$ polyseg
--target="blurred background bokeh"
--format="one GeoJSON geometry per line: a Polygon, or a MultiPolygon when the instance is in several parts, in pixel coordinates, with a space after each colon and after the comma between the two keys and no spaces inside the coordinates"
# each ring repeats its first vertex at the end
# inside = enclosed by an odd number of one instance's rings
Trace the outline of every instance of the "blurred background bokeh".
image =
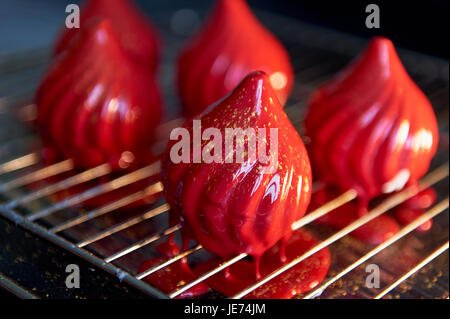
{"type": "MultiPolygon", "coordinates": [[[[302,0],[249,0],[250,5],[254,8],[290,16],[305,21],[365,37],[381,34],[392,39],[398,46],[448,59],[448,20],[449,0],[441,0],[394,1],[390,0],[378,1],[348,0],[344,1],[302,0]],[[369,3],[375,3],[379,5],[381,13],[381,29],[367,29],[364,23],[366,15],[365,8],[369,3]]],[[[74,0],[0,0],[0,52],[13,51],[49,45],[61,27],[66,15],[65,8],[67,4],[82,2],[74,0]]],[[[143,10],[150,17],[165,13],[175,13],[183,9],[193,9],[199,16],[186,15],[186,22],[194,27],[197,22],[202,20],[214,1],[208,0],[135,0],[143,10]]]]}

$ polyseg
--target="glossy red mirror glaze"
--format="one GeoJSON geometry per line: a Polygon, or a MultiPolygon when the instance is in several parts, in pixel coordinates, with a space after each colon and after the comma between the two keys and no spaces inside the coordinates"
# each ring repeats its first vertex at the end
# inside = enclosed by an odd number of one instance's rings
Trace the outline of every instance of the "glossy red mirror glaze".
{"type": "MultiPolygon", "coordinates": [[[[266,164],[262,164],[257,156],[255,161],[246,157],[244,163],[204,163],[192,163],[193,153],[190,162],[175,164],[170,157],[170,149],[178,141],[171,141],[162,160],[162,179],[167,199],[172,208],[172,223],[181,221],[188,234],[210,251],[220,256],[225,257],[245,252],[254,256],[259,256],[281,239],[287,240],[291,233],[291,224],[303,216],[310,200],[311,190],[311,172],[309,159],[300,136],[290,122],[270,85],[269,76],[261,72],[256,72],[249,75],[230,93],[195,118],[188,121],[184,126],[192,137],[193,127],[193,120],[201,119],[202,131],[208,128],[218,128],[225,137],[225,128],[240,128],[244,131],[248,128],[267,128],[266,139],[260,142],[266,146],[266,154],[270,155],[269,128],[278,128],[278,164],[272,172],[268,173],[266,164]]],[[[201,149],[203,153],[210,141],[202,141],[201,149]]],[[[223,159],[228,157],[223,146],[223,159]]],[[[237,154],[234,148],[232,155],[237,154]]]]}
{"type": "Polygon", "coordinates": [[[130,58],[141,66],[145,66],[152,71],[156,69],[159,58],[160,44],[159,36],[156,30],[149,21],[130,0],[87,0],[81,8],[80,21],[80,29],[69,29],[65,27],[55,46],[54,53],[56,55],[62,52],[69,44],[72,39],[85,25],[91,18],[104,18],[110,20],[116,33],[120,40],[121,44],[130,58]]]}
{"type": "Polygon", "coordinates": [[[305,122],[306,134],[312,140],[308,147],[313,168],[318,179],[338,187],[343,191],[350,189],[356,189],[359,195],[361,207],[366,207],[369,200],[383,193],[388,193],[403,187],[406,183],[413,184],[425,174],[436,151],[438,140],[438,130],[436,118],[430,102],[409,76],[403,66],[390,40],[377,36],[370,43],[366,50],[346,68],[335,77],[317,90],[312,97],[305,122]]]}
{"type": "Polygon", "coordinates": [[[179,91],[184,108],[184,113],[189,116],[197,114],[233,89],[249,72],[261,70],[270,75],[271,83],[281,104],[284,105],[293,86],[293,72],[288,53],[276,37],[261,24],[252,13],[245,0],[218,0],[208,20],[197,35],[192,39],[181,53],[178,63],[178,83],[179,91]]]}
{"type": "Polygon", "coordinates": [[[78,168],[87,168],[110,162],[114,169],[126,168],[132,165],[141,165],[149,163],[154,159],[151,152],[155,129],[161,117],[162,110],[159,92],[152,75],[145,72],[130,60],[123,50],[109,20],[93,20],[86,25],[63,53],[53,62],[39,88],[36,96],[37,112],[37,123],[46,151],[44,155],[48,158],[57,157],[72,158],[78,168]]]}

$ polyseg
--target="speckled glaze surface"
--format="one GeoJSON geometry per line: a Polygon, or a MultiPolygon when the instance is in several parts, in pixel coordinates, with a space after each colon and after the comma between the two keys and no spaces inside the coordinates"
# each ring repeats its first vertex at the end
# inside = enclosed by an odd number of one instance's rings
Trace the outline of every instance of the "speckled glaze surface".
{"type": "Polygon", "coordinates": [[[425,174],[436,151],[439,137],[436,118],[431,105],[427,98],[411,79],[402,64],[391,41],[380,36],[372,39],[365,51],[346,68],[331,80],[319,88],[312,96],[305,121],[306,134],[310,139],[308,150],[317,179],[338,187],[343,191],[353,188],[357,190],[362,208],[366,207],[369,200],[383,193],[388,193],[401,188],[406,184],[413,184],[425,174]]]}
{"type": "MultiPolygon", "coordinates": [[[[104,18],[110,20],[123,48],[124,46],[125,51],[139,66],[147,68],[147,70],[155,71],[159,60],[160,48],[160,43],[159,36],[156,30],[148,20],[133,3],[132,0],[87,0],[81,8],[80,21],[81,30],[87,22],[94,18],[104,18]]],[[[71,29],[64,28],[55,46],[54,55],[61,53],[69,44],[73,37],[77,34],[80,29],[75,28],[71,29]]]]}
{"type": "MultiPolygon", "coordinates": [[[[290,122],[278,101],[275,92],[271,89],[269,76],[261,72],[254,72],[249,75],[233,90],[225,97],[214,104],[197,117],[188,121],[184,126],[192,135],[194,119],[201,120],[201,126],[203,131],[211,127],[219,129],[225,137],[225,128],[267,128],[267,139],[262,139],[261,143],[266,145],[267,156],[272,156],[269,140],[270,128],[278,128],[278,165],[269,174],[267,168],[277,162],[271,160],[269,164],[262,164],[258,158],[251,160],[247,155],[243,163],[236,162],[230,163],[192,163],[192,153],[190,163],[173,163],[170,157],[170,149],[176,141],[171,141],[162,161],[162,177],[168,202],[172,208],[173,222],[181,221],[190,235],[208,250],[223,257],[234,255],[244,252],[257,257],[281,239],[287,240],[291,232],[291,224],[304,214],[310,200],[311,190],[311,170],[308,155],[300,137],[290,122]]],[[[236,154],[236,148],[228,155],[223,145],[223,158],[236,154]]],[[[210,141],[203,141],[201,147],[203,152],[210,141]]],[[[256,139],[259,144],[261,136],[257,135],[256,139]]]]}
{"type": "Polygon", "coordinates": [[[135,65],[122,48],[121,43],[109,20],[97,19],[88,22],[66,49],[54,61],[40,85],[36,96],[37,112],[37,124],[45,146],[44,157],[50,162],[61,157],[73,159],[77,167],[84,168],[91,167],[109,162],[116,170],[149,163],[154,159],[151,152],[155,129],[161,117],[162,109],[159,91],[152,75],[135,65]]]}
{"type": "Polygon", "coordinates": [[[185,115],[190,116],[198,114],[211,104],[228,93],[250,72],[261,70],[269,74],[271,83],[281,104],[284,105],[293,86],[293,71],[288,53],[276,37],[262,25],[252,13],[245,0],[218,0],[208,20],[195,37],[190,40],[179,56],[177,81],[185,115]]]}

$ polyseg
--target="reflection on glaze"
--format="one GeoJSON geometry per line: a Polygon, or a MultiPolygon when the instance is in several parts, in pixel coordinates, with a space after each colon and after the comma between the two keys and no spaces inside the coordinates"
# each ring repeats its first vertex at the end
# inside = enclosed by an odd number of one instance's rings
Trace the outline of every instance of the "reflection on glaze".
{"type": "MultiPolygon", "coordinates": [[[[87,0],[81,9],[80,20],[81,30],[87,22],[94,18],[104,18],[110,20],[123,48],[133,61],[142,67],[144,66],[147,70],[155,71],[157,66],[160,48],[159,39],[157,32],[144,15],[140,13],[138,8],[133,4],[132,0],[87,0]]],[[[54,54],[56,55],[65,50],[74,36],[80,29],[73,28],[69,29],[65,27],[57,42],[55,47],[54,54]]],[[[98,31],[97,36],[97,41],[101,44],[105,35],[98,31]]]]}
{"type": "Polygon", "coordinates": [[[306,134],[312,141],[308,147],[313,165],[318,178],[338,187],[343,191],[353,188],[358,191],[362,206],[366,205],[368,200],[385,192],[391,192],[403,187],[407,183],[414,183],[425,174],[436,151],[438,139],[437,122],[431,104],[422,92],[411,79],[404,68],[391,41],[385,38],[378,37],[373,39],[364,53],[333,79],[318,89],[312,96],[305,122],[306,134]]]}
{"type": "MultiPolygon", "coordinates": [[[[308,156],[301,139],[284,112],[271,86],[269,77],[260,71],[249,75],[228,95],[195,118],[188,121],[184,126],[192,133],[194,120],[201,119],[202,128],[214,127],[220,130],[223,136],[226,128],[235,127],[244,130],[248,128],[278,128],[278,165],[273,173],[269,174],[260,162],[249,163],[246,156],[244,163],[193,163],[191,153],[191,163],[174,164],[170,159],[170,147],[178,141],[171,141],[162,162],[162,177],[168,202],[172,206],[171,223],[178,223],[181,217],[183,226],[193,238],[211,252],[226,257],[244,252],[256,256],[260,255],[282,238],[286,239],[290,236],[292,223],[303,216],[310,199],[310,191],[311,171],[308,156]],[[260,93],[257,92],[257,83],[262,83],[260,93]],[[256,112],[260,105],[260,113],[256,112]]],[[[206,146],[209,141],[203,141],[202,148],[206,146]]],[[[270,154],[270,144],[265,148],[270,154]]],[[[268,137],[264,143],[270,143],[268,137]]],[[[247,144],[248,140],[242,141],[247,144]]]]}
{"type": "Polygon", "coordinates": [[[37,93],[36,99],[38,116],[37,122],[48,156],[72,158],[77,166],[85,168],[99,165],[108,162],[115,168],[126,168],[133,164],[145,164],[152,161],[151,147],[154,140],[154,130],[161,116],[161,102],[158,89],[152,76],[135,65],[124,52],[109,20],[95,20],[89,21],[73,40],[64,52],[60,54],[48,71],[37,93]]]}
{"type": "Polygon", "coordinates": [[[284,105],[293,86],[293,72],[288,54],[282,45],[255,17],[248,6],[245,0],[218,0],[209,19],[200,32],[187,46],[180,55],[178,63],[178,85],[186,116],[192,116],[202,111],[209,105],[225,95],[231,90],[250,72],[260,70],[270,74],[270,82],[281,104],[284,105]]]}

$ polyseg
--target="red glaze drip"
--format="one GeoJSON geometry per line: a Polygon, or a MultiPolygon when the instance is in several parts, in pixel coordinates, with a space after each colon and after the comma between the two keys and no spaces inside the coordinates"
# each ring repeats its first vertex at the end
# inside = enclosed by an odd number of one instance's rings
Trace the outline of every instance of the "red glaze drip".
{"type": "Polygon", "coordinates": [[[431,105],[427,98],[411,79],[402,65],[391,41],[385,38],[377,37],[372,40],[365,52],[361,55],[333,79],[318,89],[312,97],[305,122],[306,134],[311,139],[308,149],[317,178],[343,190],[356,189],[359,195],[361,211],[365,211],[369,200],[383,193],[388,193],[403,187],[406,182],[413,183],[425,174],[436,151],[438,139],[438,130],[436,118],[431,105]]]}
{"type": "MultiPolygon", "coordinates": [[[[225,138],[225,128],[240,128],[244,131],[248,128],[267,128],[266,140],[256,135],[256,142],[266,146],[266,154],[273,158],[274,154],[270,148],[270,128],[278,128],[278,165],[274,167],[275,161],[269,159],[269,164],[262,164],[258,158],[250,159],[246,156],[243,163],[204,163],[193,163],[193,153],[190,154],[190,163],[174,164],[170,158],[170,150],[177,141],[171,141],[162,160],[162,179],[167,200],[172,209],[171,224],[176,220],[181,222],[188,233],[208,250],[222,257],[230,257],[244,252],[257,257],[284,237],[290,237],[292,223],[303,216],[310,199],[311,189],[311,171],[308,156],[300,137],[288,119],[269,83],[269,77],[262,72],[256,72],[249,75],[230,93],[196,118],[189,120],[184,126],[193,137],[193,120],[201,118],[202,132],[209,127],[218,128],[225,138]],[[275,167],[274,172],[268,169],[275,167]]],[[[229,155],[222,144],[222,160],[232,155],[235,160],[236,148],[229,155]]],[[[210,141],[202,141],[201,148],[205,154],[205,147],[210,141]]],[[[190,148],[193,149],[192,138],[190,148]]]]}
{"type": "MultiPolygon", "coordinates": [[[[156,175],[114,190],[102,195],[94,197],[85,201],[81,205],[82,207],[90,209],[97,208],[111,203],[127,196],[134,194],[143,190],[150,185],[159,181],[158,175],[156,175]]],[[[92,188],[111,181],[112,180],[124,175],[125,174],[112,173],[98,179],[77,185],[56,193],[49,195],[49,199],[55,202],[59,202],[68,198],[79,194],[92,188]]],[[[38,182],[26,186],[33,190],[37,190],[51,184],[56,183],[68,178],[72,177],[76,174],[82,172],[79,170],[76,170],[50,177],[38,182]]],[[[133,202],[121,208],[122,210],[135,208],[145,206],[155,202],[162,194],[162,192],[153,193],[153,194],[149,193],[141,199],[133,202]]]]}
{"type": "MultiPolygon", "coordinates": [[[[405,202],[394,210],[394,215],[397,220],[401,225],[405,225],[410,223],[422,215],[424,211],[431,207],[436,201],[437,196],[436,191],[432,188],[427,188],[405,202]]],[[[421,232],[425,232],[431,229],[433,223],[431,219],[430,219],[416,229],[421,232]]]]}
{"type": "MultiPolygon", "coordinates": [[[[385,241],[398,232],[399,228],[398,223],[391,217],[387,215],[381,215],[352,232],[351,235],[360,240],[375,245],[377,245],[385,241]]],[[[316,220],[317,223],[324,224],[337,229],[341,229],[360,218],[359,211],[359,204],[355,200],[339,207],[331,212],[316,220]]],[[[338,196],[339,194],[326,189],[322,189],[313,194],[310,206],[308,210],[312,211],[338,196]]]]}
{"type": "MultiPolygon", "coordinates": [[[[306,292],[318,286],[327,274],[330,264],[330,255],[329,250],[325,248],[270,281],[249,294],[244,298],[261,299],[289,299],[298,294],[306,292]]],[[[255,283],[254,265],[250,262],[245,260],[241,260],[229,267],[226,272],[221,272],[205,281],[212,288],[220,292],[226,296],[231,296],[255,283]]],[[[314,237],[304,230],[301,230],[294,233],[287,243],[286,250],[286,262],[289,262],[302,254],[319,243],[314,237]]],[[[265,253],[261,258],[261,277],[266,276],[283,265],[279,258],[280,254],[280,245],[276,245],[265,253]]],[[[219,265],[221,261],[212,261],[200,265],[194,268],[194,272],[200,275],[219,265]]]]}
{"type": "Polygon", "coordinates": [[[225,95],[231,90],[250,72],[261,70],[271,75],[271,83],[281,104],[284,105],[293,86],[293,72],[288,53],[276,37],[265,28],[256,18],[251,11],[245,0],[218,0],[208,20],[199,33],[188,44],[179,57],[178,66],[178,86],[184,108],[184,113],[189,116],[196,115],[202,111],[209,105],[225,95]]]}
{"type": "MultiPolygon", "coordinates": [[[[166,293],[172,292],[178,288],[196,279],[196,275],[191,269],[188,264],[186,258],[182,259],[144,278],[148,283],[166,293]]],[[[138,274],[152,267],[160,264],[166,261],[167,259],[179,254],[180,251],[178,246],[172,241],[168,241],[157,246],[156,250],[166,258],[153,258],[146,261],[138,268],[138,274]]],[[[196,285],[188,290],[177,296],[178,299],[189,298],[194,298],[208,292],[209,288],[204,282],[196,285]]]]}
{"type": "Polygon", "coordinates": [[[148,164],[154,160],[151,150],[154,138],[154,130],[161,117],[162,110],[159,92],[153,77],[134,64],[124,52],[109,20],[92,20],[83,27],[63,54],[55,60],[40,86],[36,96],[38,117],[37,124],[47,150],[44,154],[50,154],[49,159],[61,157],[73,159],[77,167],[88,168],[109,162],[115,170],[148,164]]]}
{"type": "Polygon", "coordinates": [[[80,29],[73,28],[69,29],[65,28],[59,38],[55,46],[54,54],[56,55],[64,51],[68,46],[73,37],[77,34],[79,30],[84,28],[85,24],[94,18],[105,18],[110,20],[120,40],[121,45],[132,60],[148,70],[155,71],[159,57],[159,37],[155,29],[144,15],[135,6],[131,0],[87,0],[81,9],[80,20],[80,29]]]}

